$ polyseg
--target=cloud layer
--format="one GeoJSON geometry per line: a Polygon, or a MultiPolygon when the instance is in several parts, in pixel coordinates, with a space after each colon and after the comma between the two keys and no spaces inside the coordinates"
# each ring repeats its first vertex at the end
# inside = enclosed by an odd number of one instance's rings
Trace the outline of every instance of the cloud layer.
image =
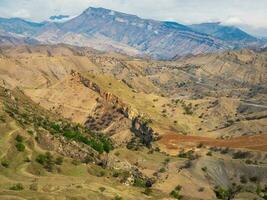
{"type": "Polygon", "coordinates": [[[206,22],[219,21],[229,25],[237,25],[243,27],[250,27],[250,30],[263,30],[267,29],[267,0],[187,0],[44,0],[11,0],[0,0],[0,17],[20,17],[37,21],[47,20],[51,15],[69,15],[73,16],[79,14],[89,6],[103,7],[137,15],[146,18],[151,18],[161,20],[170,20],[188,24],[206,22]]]}

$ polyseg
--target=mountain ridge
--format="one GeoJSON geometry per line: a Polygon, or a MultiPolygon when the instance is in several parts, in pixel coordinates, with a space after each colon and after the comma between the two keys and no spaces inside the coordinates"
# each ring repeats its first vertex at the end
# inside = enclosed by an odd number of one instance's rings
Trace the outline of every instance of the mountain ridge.
{"type": "Polygon", "coordinates": [[[259,40],[236,28],[238,30],[250,40],[240,40],[233,31],[226,31],[220,34],[216,34],[197,28],[196,25],[188,26],[176,22],[164,21],[159,21],[151,19],[145,19],[141,18],[136,15],[128,14],[108,9],[90,7],[77,16],[63,22],[42,22],[38,23],[25,21],[25,20],[16,18],[8,19],[0,18],[0,30],[23,35],[34,39],[45,44],[53,44],[64,43],[77,46],[91,47],[103,51],[113,51],[139,57],[149,56],[156,59],[171,59],[175,57],[184,57],[182,56],[219,52],[236,48],[243,48],[249,46],[251,41],[254,45],[258,45],[259,40]]]}

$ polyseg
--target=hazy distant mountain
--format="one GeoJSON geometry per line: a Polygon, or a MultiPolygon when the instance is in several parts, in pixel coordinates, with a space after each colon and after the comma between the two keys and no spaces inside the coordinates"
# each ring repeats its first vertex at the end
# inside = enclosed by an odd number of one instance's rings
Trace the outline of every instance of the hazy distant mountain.
{"type": "Polygon", "coordinates": [[[99,50],[108,51],[115,51],[135,56],[141,56],[148,55],[155,58],[166,59],[183,56],[222,51],[234,48],[243,47],[248,44],[257,44],[258,40],[237,28],[222,26],[218,23],[203,24],[197,25],[193,25],[189,27],[175,22],[166,22],[153,20],[143,19],[136,16],[101,8],[94,8],[90,7],[80,15],[64,22],[49,22],[39,23],[29,22],[18,18],[6,19],[0,18],[0,29],[9,32],[14,33],[33,38],[43,43],[48,44],[64,43],[79,46],[88,46],[99,50]]]}
{"type": "Polygon", "coordinates": [[[61,24],[59,28],[45,37],[41,36],[41,39],[48,39],[48,42],[55,38],[59,41],[77,45],[82,45],[85,43],[97,43],[105,49],[104,45],[113,46],[116,50],[116,46],[123,51],[130,51],[123,46],[127,45],[132,52],[132,47],[139,52],[147,54],[157,58],[171,58],[174,56],[179,55],[196,54],[223,50],[227,48],[225,44],[219,40],[202,33],[198,33],[183,25],[173,22],[164,22],[152,20],[142,19],[134,15],[130,15],[101,8],[88,8],[79,16],[66,22],[61,24]],[[80,44],[77,37],[81,40],[80,44]]]}
{"type": "Polygon", "coordinates": [[[18,18],[12,18],[8,19],[4,18],[0,18],[0,30],[2,30],[8,32],[19,34],[22,34],[26,36],[31,36],[37,32],[44,24],[45,23],[39,23],[31,22],[18,18]]]}
{"type": "Polygon", "coordinates": [[[199,32],[208,34],[221,40],[233,45],[237,47],[249,46],[260,42],[260,40],[253,36],[252,36],[238,28],[234,26],[225,26],[223,25],[219,22],[215,23],[205,23],[192,25],[189,27],[194,30],[199,32]]]}
{"type": "Polygon", "coordinates": [[[23,45],[30,44],[30,45],[34,44],[38,44],[39,42],[36,40],[32,38],[18,35],[14,33],[10,33],[3,31],[0,30],[0,45],[23,45]]]}

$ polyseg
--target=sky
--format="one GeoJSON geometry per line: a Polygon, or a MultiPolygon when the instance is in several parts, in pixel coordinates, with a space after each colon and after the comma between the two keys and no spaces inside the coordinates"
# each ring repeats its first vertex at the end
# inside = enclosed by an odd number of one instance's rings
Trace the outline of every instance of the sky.
{"type": "Polygon", "coordinates": [[[0,0],[0,17],[19,17],[34,21],[41,21],[48,20],[50,16],[57,15],[67,15],[74,16],[79,15],[82,11],[91,6],[94,7],[102,7],[140,16],[140,17],[159,20],[164,20],[175,21],[184,24],[192,24],[206,22],[221,22],[226,25],[235,25],[255,35],[267,37],[267,0],[0,0]]]}

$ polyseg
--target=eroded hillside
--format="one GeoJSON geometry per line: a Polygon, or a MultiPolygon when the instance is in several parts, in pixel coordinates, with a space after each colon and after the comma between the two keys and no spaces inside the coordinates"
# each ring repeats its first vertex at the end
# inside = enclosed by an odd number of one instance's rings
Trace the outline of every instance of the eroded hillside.
{"type": "Polygon", "coordinates": [[[157,61],[134,58],[114,53],[102,53],[89,48],[81,48],[64,45],[48,46],[1,47],[0,58],[0,68],[2,116],[1,146],[2,178],[0,194],[7,198],[17,196],[27,199],[29,194],[33,194],[36,200],[46,196],[51,199],[56,199],[57,194],[67,199],[78,198],[118,199],[120,195],[124,199],[166,199],[171,198],[182,199],[230,199],[261,198],[266,195],[266,156],[267,146],[266,137],[267,129],[266,80],[266,52],[240,51],[204,55],[169,61],[157,61]],[[53,171],[47,171],[46,161],[38,162],[38,155],[50,151],[43,158],[53,164],[53,171]],[[21,192],[14,192],[10,189],[15,181],[23,185],[21,192]],[[55,159],[59,156],[65,157],[62,165],[57,165],[55,159]],[[18,134],[24,137],[23,142],[15,140],[18,134]],[[22,143],[24,147],[23,152],[16,148],[22,143]],[[72,195],[64,194],[70,186],[72,195]],[[37,190],[32,189],[32,184],[38,185],[37,190]],[[53,180],[57,180],[54,185],[48,184],[53,180]],[[75,165],[76,161],[85,163],[75,165]],[[106,142],[112,142],[112,148],[106,142]]]}

